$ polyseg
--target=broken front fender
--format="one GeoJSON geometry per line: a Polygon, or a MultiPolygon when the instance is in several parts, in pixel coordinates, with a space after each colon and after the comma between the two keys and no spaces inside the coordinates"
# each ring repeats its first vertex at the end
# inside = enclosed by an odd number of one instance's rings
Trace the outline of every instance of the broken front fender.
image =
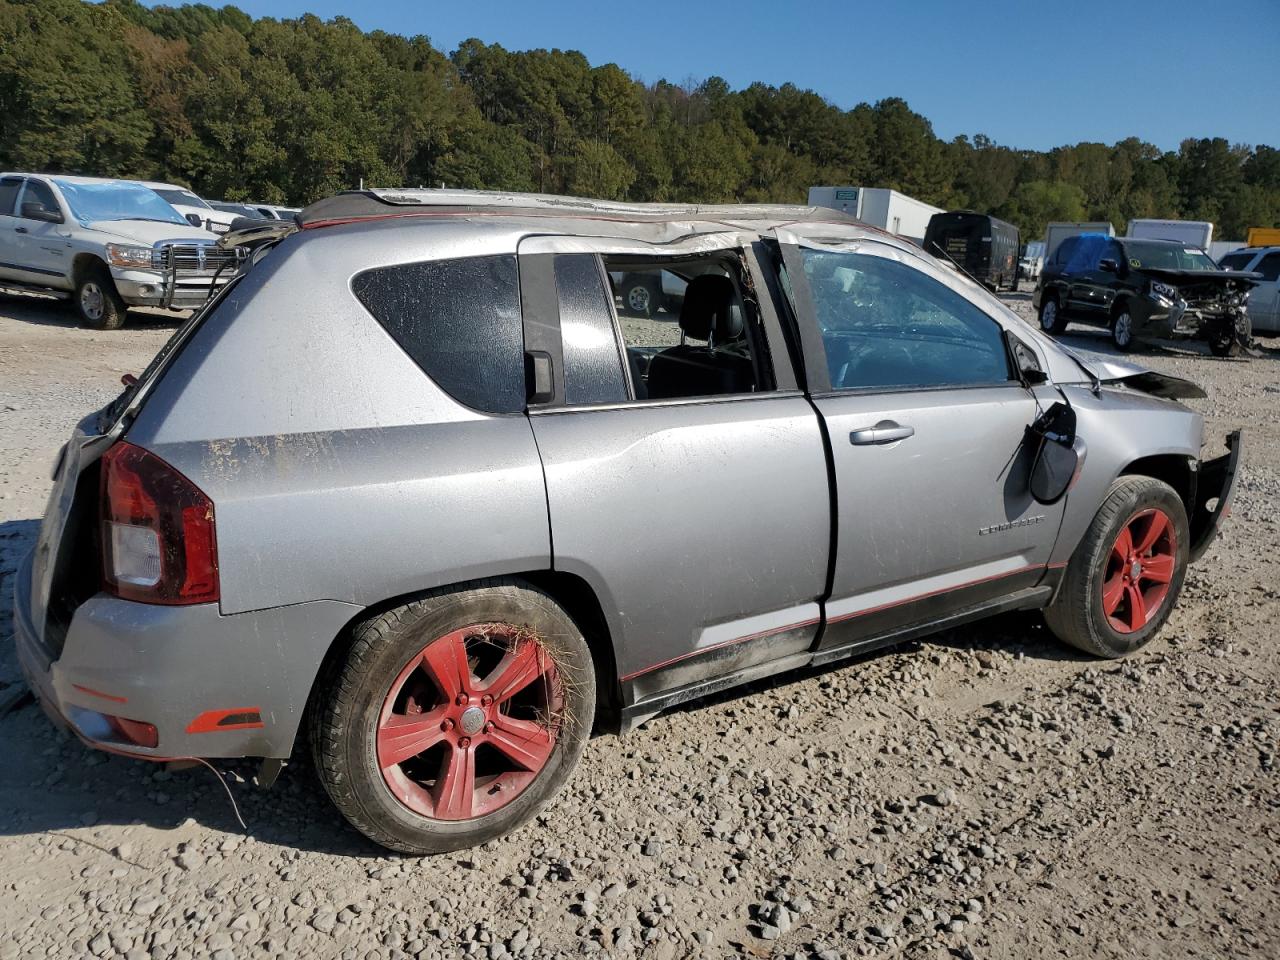
{"type": "Polygon", "coordinates": [[[1219,457],[1200,463],[1194,508],[1189,519],[1191,539],[1189,553],[1189,562],[1195,562],[1204,554],[1215,538],[1222,523],[1230,513],[1242,444],[1242,430],[1236,430],[1227,436],[1226,442],[1230,452],[1219,457]]]}

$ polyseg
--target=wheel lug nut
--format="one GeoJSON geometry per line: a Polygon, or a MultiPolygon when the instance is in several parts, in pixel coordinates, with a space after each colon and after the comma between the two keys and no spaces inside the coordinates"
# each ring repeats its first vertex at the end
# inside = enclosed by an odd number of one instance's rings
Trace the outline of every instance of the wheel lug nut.
{"type": "Polygon", "coordinates": [[[483,705],[487,706],[493,703],[493,696],[487,694],[483,696],[481,701],[483,705]]]}
{"type": "Polygon", "coordinates": [[[465,705],[470,701],[466,693],[458,693],[456,700],[457,705],[465,705]]]}
{"type": "Polygon", "coordinates": [[[454,720],[447,718],[442,721],[441,725],[441,729],[445,731],[449,731],[453,729],[454,725],[454,720]]]}
{"type": "Polygon", "coordinates": [[[484,726],[484,731],[486,734],[491,733],[494,729],[494,722],[487,722],[484,726]]]}
{"type": "Polygon", "coordinates": [[[459,742],[460,747],[464,749],[468,748],[471,743],[470,737],[462,737],[459,742]]]}

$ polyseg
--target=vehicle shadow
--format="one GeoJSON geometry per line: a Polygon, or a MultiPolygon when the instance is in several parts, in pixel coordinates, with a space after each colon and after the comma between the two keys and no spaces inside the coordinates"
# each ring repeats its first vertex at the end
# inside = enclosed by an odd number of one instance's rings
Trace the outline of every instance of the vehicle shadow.
{"type": "MultiPolygon", "coordinates": [[[[6,318],[37,326],[74,329],[83,327],[68,301],[34,296],[23,296],[0,292],[0,310],[6,318]]],[[[127,311],[125,328],[176,328],[190,315],[188,311],[176,312],[145,308],[132,308],[127,311]]]]}

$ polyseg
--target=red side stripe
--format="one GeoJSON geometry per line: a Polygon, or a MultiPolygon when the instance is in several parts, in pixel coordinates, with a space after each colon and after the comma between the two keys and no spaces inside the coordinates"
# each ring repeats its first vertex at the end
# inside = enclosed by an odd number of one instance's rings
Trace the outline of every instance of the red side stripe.
{"type": "Polygon", "coordinates": [[[1029,565],[1014,570],[977,579],[952,586],[941,588],[869,608],[848,613],[835,618],[828,618],[828,624],[837,623],[889,609],[935,596],[956,591],[989,582],[1043,569],[1043,565],[1029,565]]]}
{"type": "Polygon", "coordinates": [[[73,688],[83,693],[98,697],[117,703],[128,703],[127,698],[110,694],[93,689],[83,685],[72,683],[73,688]]]}

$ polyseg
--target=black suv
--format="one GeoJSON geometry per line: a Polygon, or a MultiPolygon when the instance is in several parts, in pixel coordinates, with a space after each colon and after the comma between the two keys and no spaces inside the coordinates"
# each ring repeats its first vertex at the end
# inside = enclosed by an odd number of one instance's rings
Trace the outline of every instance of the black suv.
{"type": "Polygon", "coordinates": [[[1082,234],[1064,239],[1044,266],[1032,299],[1044,332],[1061,333],[1069,320],[1108,327],[1115,347],[1127,352],[1138,340],[1188,334],[1208,341],[1215,356],[1233,356],[1249,343],[1251,331],[1243,300],[1259,276],[1255,274],[1222,270],[1203,250],[1174,241],[1109,237],[1102,234],[1082,234]]]}

